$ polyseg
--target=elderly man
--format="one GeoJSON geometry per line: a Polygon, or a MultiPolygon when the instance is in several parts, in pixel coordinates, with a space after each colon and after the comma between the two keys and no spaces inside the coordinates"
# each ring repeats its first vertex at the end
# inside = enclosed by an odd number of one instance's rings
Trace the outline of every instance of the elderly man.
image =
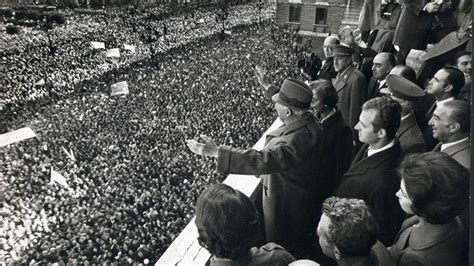
{"type": "Polygon", "coordinates": [[[470,111],[469,104],[460,100],[451,100],[453,101],[444,102],[438,105],[429,124],[432,127],[433,137],[440,142],[435,148],[434,151],[440,151],[449,155],[470,171],[471,160],[470,143],[470,139],[469,135],[470,131],[470,111]]]}
{"type": "Polygon", "coordinates": [[[342,177],[339,188],[337,190],[335,195],[339,197],[363,199],[369,206],[377,222],[380,229],[378,239],[386,245],[391,245],[395,236],[399,229],[402,221],[402,213],[395,194],[399,187],[399,182],[395,172],[400,156],[400,146],[396,139],[396,134],[399,128],[401,118],[400,111],[400,105],[395,101],[387,97],[376,97],[364,103],[360,116],[359,121],[355,128],[359,133],[359,140],[364,144],[355,156],[349,169],[342,177]]]}
{"type": "Polygon", "coordinates": [[[283,83],[279,92],[271,97],[275,104],[275,108],[283,125],[268,134],[264,148],[260,151],[252,149],[238,149],[225,146],[218,146],[210,139],[204,136],[205,143],[199,143],[194,140],[189,140],[187,145],[195,154],[217,157],[217,171],[223,173],[261,175],[262,189],[263,214],[267,241],[280,244],[294,255],[300,253],[311,246],[314,230],[314,220],[317,207],[322,201],[317,199],[316,191],[318,187],[319,154],[316,152],[319,146],[319,137],[321,129],[315,120],[312,114],[308,112],[313,95],[309,87],[303,82],[293,79],[286,79],[283,83]]]}
{"type": "Polygon", "coordinates": [[[433,137],[431,133],[431,129],[428,125],[428,121],[432,118],[433,113],[437,105],[438,104],[453,100],[456,98],[463,87],[465,83],[464,78],[464,74],[458,69],[451,67],[444,67],[439,70],[429,82],[426,89],[428,99],[425,98],[425,106],[419,106],[419,109],[424,110],[424,115],[418,116],[419,120],[418,121],[421,128],[427,145],[427,149],[430,150],[436,146],[437,142],[433,137]],[[431,100],[431,105],[427,100],[433,97],[435,101],[431,100]]]}
{"type": "Polygon", "coordinates": [[[421,131],[416,122],[413,110],[413,106],[417,99],[425,95],[425,93],[422,89],[412,82],[400,76],[389,74],[387,77],[388,88],[392,98],[400,104],[401,108],[401,121],[399,129],[397,132],[397,136],[401,149],[402,157],[410,153],[421,152],[426,152],[426,145],[421,131]]]}
{"type": "Polygon", "coordinates": [[[393,54],[388,53],[380,53],[376,55],[373,61],[372,72],[373,70],[373,75],[369,82],[368,89],[368,98],[374,98],[380,96],[388,95],[389,93],[386,82],[385,78],[396,64],[395,58],[393,54]]]}
{"type": "MultiPolygon", "coordinates": [[[[334,67],[338,74],[334,83],[334,86],[339,96],[338,107],[341,111],[342,117],[351,129],[353,129],[358,120],[362,105],[367,98],[367,84],[364,75],[353,66],[352,55],[355,49],[341,45],[335,45],[331,47],[334,60],[334,67]]],[[[358,138],[357,132],[353,130],[353,138],[357,140],[358,138]]]]}
{"type": "Polygon", "coordinates": [[[318,73],[319,79],[323,79],[331,81],[337,76],[337,73],[334,68],[334,63],[330,47],[333,45],[339,44],[339,40],[334,36],[328,36],[324,41],[323,46],[323,50],[325,57],[325,58],[322,63],[322,66],[320,72],[318,73]]]}
{"type": "Polygon", "coordinates": [[[319,242],[325,255],[335,260],[340,265],[362,265],[389,266],[396,265],[390,254],[383,244],[377,241],[377,224],[364,200],[332,197],[325,200],[322,206],[323,213],[317,228],[317,233],[319,237],[319,242]]]}

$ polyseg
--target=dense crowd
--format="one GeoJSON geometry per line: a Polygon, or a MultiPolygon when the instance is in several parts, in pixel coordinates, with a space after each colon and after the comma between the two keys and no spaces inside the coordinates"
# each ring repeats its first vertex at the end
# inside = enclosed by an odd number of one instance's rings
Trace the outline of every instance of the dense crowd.
{"type": "MultiPolygon", "coordinates": [[[[214,173],[214,162],[190,154],[185,146],[185,140],[206,133],[223,143],[251,147],[273,120],[272,109],[265,101],[253,75],[252,65],[259,64],[272,71],[274,81],[279,82],[288,75],[295,75],[292,65],[295,60],[281,31],[273,26],[272,21],[249,24],[259,20],[248,6],[239,6],[232,11],[226,24],[233,32],[223,40],[216,34],[204,37],[215,31],[210,26],[191,31],[185,27],[180,19],[168,21],[168,44],[163,51],[179,43],[184,44],[150,58],[148,47],[137,41],[138,53],[118,60],[119,68],[107,71],[94,66],[104,61],[86,47],[91,40],[108,42],[114,31],[121,32],[118,43],[137,40],[128,28],[109,22],[108,26],[95,23],[92,15],[80,15],[65,28],[53,31],[58,36],[71,35],[65,39],[60,52],[53,57],[41,57],[38,51],[45,51],[43,46],[29,46],[21,40],[30,34],[13,37],[27,48],[20,54],[9,54],[7,99],[16,104],[22,104],[29,100],[29,95],[54,90],[61,96],[59,100],[51,102],[41,102],[7,110],[6,126],[11,130],[26,126],[31,127],[39,137],[2,148],[1,178],[2,186],[2,227],[1,260],[14,263],[84,262],[154,263],[193,216],[193,204],[204,187],[225,177],[214,173]],[[121,80],[128,81],[130,94],[111,98],[109,85],[121,80]],[[69,190],[55,184],[49,184],[51,168],[63,175],[70,186],[69,190]],[[42,76],[47,74],[47,87],[37,87],[32,93],[30,85],[42,76]],[[103,39],[92,39],[91,29],[104,32],[103,39]],[[63,147],[75,155],[74,161],[63,152],[63,147]],[[71,95],[75,82],[77,88],[87,88],[71,95]],[[19,68],[21,60],[26,60],[29,64],[19,68]]],[[[38,35],[38,39],[43,41],[44,35],[38,35]]]]}
{"type": "MultiPolygon", "coordinates": [[[[64,12],[67,19],[66,25],[58,25],[51,30],[45,31],[39,27],[23,27],[23,33],[14,35],[1,35],[5,41],[0,43],[1,63],[5,77],[3,78],[2,105],[16,105],[35,100],[44,96],[58,97],[73,92],[76,84],[87,79],[96,79],[109,70],[122,66],[128,66],[132,63],[142,60],[153,54],[167,51],[172,48],[221,31],[222,23],[216,23],[215,18],[221,9],[214,7],[209,7],[198,9],[192,12],[192,16],[187,12],[181,12],[169,16],[169,6],[159,6],[142,11],[128,8],[119,8],[91,14],[64,12]],[[118,59],[105,58],[103,50],[94,50],[90,48],[90,41],[105,42],[105,49],[122,48],[122,56],[118,59]],[[136,46],[136,54],[123,50],[123,44],[136,46]]],[[[259,20],[257,7],[250,5],[227,8],[228,18],[224,23],[226,28],[231,28],[236,25],[253,23],[259,20]]],[[[267,19],[272,15],[271,10],[267,9],[261,15],[263,19],[267,19]]]]}

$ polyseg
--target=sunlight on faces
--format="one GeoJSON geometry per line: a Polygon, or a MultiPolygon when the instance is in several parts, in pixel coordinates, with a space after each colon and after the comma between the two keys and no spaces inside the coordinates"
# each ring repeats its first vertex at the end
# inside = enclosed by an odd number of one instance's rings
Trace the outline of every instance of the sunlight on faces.
{"type": "Polygon", "coordinates": [[[343,70],[347,67],[352,63],[352,58],[349,56],[334,56],[334,68],[336,72],[339,72],[343,70]]]}
{"type": "Polygon", "coordinates": [[[334,246],[331,242],[328,237],[329,230],[329,226],[331,222],[330,218],[327,215],[323,214],[322,215],[317,228],[317,234],[319,237],[319,243],[324,254],[329,257],[335,259],[335,255],[334,246]]]}
{"type": "Polygon", "coordinates": [[[373,60],[373,64],[372,69],[373,73],[373,77],[378,80],[383,80],[388,75],[392,68],[389,64],[387,55],[383,54],[377,54],[373,60]]]}
{"type": "Polygon", "coordinates": [[[471,79],[471,59],[472,61],[471,55],[464,55],[460,57],[459,57],[456,62],[456,68],[458,68],[465,76],[466,82],[470,81],[471,79]]]}
{"type": "Polygon", "coordinates": [[[439,95],[445,92],[448,86],[450,86],[451,85],[447,85],[446,80],[449,74],[445,71],[442,69],[438,71],[437,71],[433,78],[430,80],[426,89],[427,93],[433,95],[439,95]]]}
{"type": "Polygon", "coordinates": [[[433,137],[441,142],[446,142],[453,133],[452,131],[453,129],[451,126],[452,122],[451,117],[447,108],[443,104],[439,104],[435,110],[432,117],[429,122],[429,125],[432,127],[433,137]]]}
{"type": "Polygon", "coordinates": [[[406,188],[404,180],[402,179],[400,184],[400,188],[396,193],[396,195],[399,199],[399,203],[403,211],[408,214],[414,214],[411,208],[412,204],[412,200],[409,197],[406,191],[406,188]]]}
{"type": "Polygon", "coordinates": [[[380,138],[379,133],[380,130],[375,130],[373,123],[374,120],[377,114],[377,110],[373,109],[363,109],[359,117],[359,121],[354,128],[358,131],[359,140],[363,143],[372,144],[376,143],[380,138]]]}

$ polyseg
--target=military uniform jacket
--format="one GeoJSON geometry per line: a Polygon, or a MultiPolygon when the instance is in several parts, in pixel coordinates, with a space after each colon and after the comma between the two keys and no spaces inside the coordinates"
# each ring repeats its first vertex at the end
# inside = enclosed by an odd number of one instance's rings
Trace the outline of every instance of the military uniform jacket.
{"type": "Polygon", "coordinates": [[[314,201],[315,195],[314,191],[318,186],[318,172],[319,166],[317,149],[321,129],[311,113],[309,113],[300,119],[288,125],[284,125],[268,134],[264,148],[260,151],[252,149],[242,150],[223,146],[219,147],[217,162],[217,170],[222,173],[261,175],[263,186],[263,211],[267,241],[276,243],[281,245],[291,252],[293,246],[314,230],[315,226],[313,222],[316,205],[320,203],[314,201]]]}
{"type": "Polygon", "coordinates": [[[395,194],[398,191],[400,182],[396,174],[396,169],[398,166],[400,154],[400,147],[397,142],[394,146],[365,158],[364,157],[368,148],[368,144],[364,144],[354,158],[350,169],[342,176],[340,185],[336,193],[338,197],[363,199],[368,205],[379,227],[379,232],[378,239],[386,246],[391,245],[395,236],[399,230],[403,218],[401,209],[395,194]]]}
{"type": "Polygon", "coordinates": [[[388,249],[399,266],[410,266],[415,265],[432,266],[461,265],[463,240],[463,229],[461,224],[457,218],[449,223],[442,225],[434,225],[428,224],[418,227],[412,227],[418,223],[418,216],[413,216],[404,221],[400,231],[397,236],[395,244],[388,249]]]}
{"type": "Polygon", "coordinates": [[[354,139],[358,139],[358,133],[354,130],[354,126],[357,124],[363,103],[367,100],[367,83],[363,74],[355,68],[352,64],[348,69],[344,70],[336,79],[334,86],[338,94],[339,98],[337,105],[341,113],[344,120],[352,130],[354,139]]]}
{"type": "Polygon", "coordinates": [[[422,133],[416,121],[414,114],[410,114],[409,116],[401,121],[399,129],[397,132],[397,137],[401,147],[402,157],[410,153],[425,152],[426,150],[426,146],[424,138],[422,133]]]}

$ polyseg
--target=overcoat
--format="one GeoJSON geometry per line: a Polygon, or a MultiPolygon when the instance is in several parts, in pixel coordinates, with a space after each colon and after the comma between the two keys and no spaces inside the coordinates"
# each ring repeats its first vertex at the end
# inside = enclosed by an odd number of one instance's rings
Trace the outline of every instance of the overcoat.
{"type": "Polygon", "coordinates": [[[318,176],[319,160],[318,148],[321,129],[312,114],[308,113],[304,117],[292,123],[280,127],[267,135],[264,148],[260,151],[252,149],[244,150],[223,146],[219,147],[217,162],[217,171],[223,173],[260,175],[263,186],[262,194],[263,212],[267,242],[273,242],[281,245],[291,253],[297,251],[299,245],[303,245],[306,239],[311,243],[310,237],[315,231],[314,216],[317,206],[321,204],[317,198],[317,188],[321,189],[320,184],[321,180],[318,176]]]}
{"type": "Polygon", "coordinates": [[[424,0],[401,0],[402,8],[399,20],[395,32],[393,44],[401,47],[402,48],[406,48],[424,50],[426,47],[427,34],[431,31],[432,21],[431,15],[422,9],[428,1],[424,0]]]}
{"type": "Polygon", "coordinates": [[[403,217],[401,209],[395,194],[400,189],[400,182],[396,174],[396,169],[398,165],[400,156],[400,146],[397,141],[394,146],[365,158],[364,155],[368,148],[368,144],[364,144],[354,158],[348,171],[342,176],[340,185],[336,193],[338,197],[363,199],[368,205],[379,227],[379,232],[378,239],[386,246],[391,245],[400,227],[403,217]]]}
{"type": "Polygon", "coordinates": [[[418,216],[413,216],[404,221],[400,231],[397,236],[395,244],[388,249],[399,266],[410,266],[415,265],[432,266],[461,265],[463,245],[463,229],[461,223],[457,218],[446,224],[442,225],[434,225],[428,224],[417,227],[413,226],[419,222],[418,216]]]}
{"type": "Polygon", "coordinates": [[[399,129],[397,132],[397,137],[400,144],[401,148],[402,157],[410,153],[425,152],[426,150],[426,146],[424,138],[422,133],[416,121],[415,115],[411,113],[409,116],[401,121],[399,129]]]}
{"type": "Polygon", "coordinates": [[[358,123],[363,103],[367,100],[367,84],[366,79],[363,74],[352,65],[347,69],[340,73],[333,84],[339,96],[339,100],[337,104],[338,108],[341,112],[343,119],[352,130],[354,139],[358,140],[358,133],[354,130],[354,126],[358,123]]]}

